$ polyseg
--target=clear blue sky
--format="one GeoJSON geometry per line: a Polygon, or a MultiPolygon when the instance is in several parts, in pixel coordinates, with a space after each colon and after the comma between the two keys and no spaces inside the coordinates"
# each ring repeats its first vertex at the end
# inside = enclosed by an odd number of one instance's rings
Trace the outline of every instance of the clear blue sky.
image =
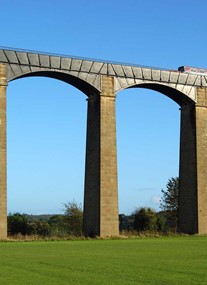
{"type": "MultiPolygon", "coordinates": [[[[207,67],[206,50],[207,0],[175,0],[171,1],[161,0],[126,0],[106,0],[102,1],[92,0],[58,0],[17,0],[0,1],[1,13],[0,22],[1,30],[0,45],[4,46],[72,55],[174,69],[184,65],[207,67]]],[[[83,199],[87,103],[85,95],[73,87],[62,82],[46,78],[20,79],[9,83],[7,95],[8,185],[8,212],[15,212],[39,214],[44,213],[61,213],[63,204],[74,199],[83,205],[83,199]]],[[[163,95],[146,89],[124,90],[117,94],[117,133],[119,185],[119,212],[129,214],[139,206],[150,206],[158,209],[161,189],[165,187],[168,179],[178,175],[179,159],[179,132],[180,116],[179,105],[163,95]]]]}

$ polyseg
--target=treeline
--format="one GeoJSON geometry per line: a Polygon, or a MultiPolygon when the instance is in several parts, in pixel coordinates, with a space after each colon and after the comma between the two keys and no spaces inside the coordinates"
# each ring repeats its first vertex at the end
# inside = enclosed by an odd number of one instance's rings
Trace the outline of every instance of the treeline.
{"type": "Polygon", "coordinates": [[[166,212],[162,211],[158,212],[151,208],[145,208],[144,207],[137,209],[135,212],[128,216],[123,214],[119,215],[119,227],[120,233],[143,232],[147,231],[148,232],[161,232],[159,233],[175,232],[177,231],[177,227],[173,222],[173,224],[168,220],[166,216],[166,212]]]}
{"type": "MultiPolygon", "coordinates": [[[[27,235],[36,235],[44,237],[48,236],[66,236],[70,235],[75,236],[82,236],[83,211],[81,205],[74,201],[64,204],[64,215],[51,215],[31,216],[24,214],[16,213],[8,215],[8,235],[12,236],[20,234],[24,236],[27,235]]],[[[120,233],[140,232],[149,231],[166,233],[170,231],[174,232],[178,231],[178,204],[179,182],[178,177],[169,179],[166,186],[166,190],[162,190],[163,196],[161,199],[160,204],[161,211],[157,212],[150,208],[139,208],[132,213],[131,215],[127,216],[123,214],[119,216],[119,225],[120,233]]]]}
{"type": "Polygon", "coordinates": [[[44,237],[49,236],[67,236],[65,235],[82,236],[82,228],[83,212],[81,206],[74,201],[64,204],[64,214],[54,215],[41,215],[39,216],[16,213],[8,215],[7,221],[8,225],[8,236],[14,236],[20,234],[24,236],[29,235],[36,235],[44,237]]]}
{"type": "Polygon", "coordinates": [[[143,207],[136,210],[129,216],[124,215],[119,215],[119,224],[121,232],[128,231],[136,231],[140,232],[145,231],[156,231],[164,233],[169,232],[179,232],[178,217],[178,207],[179,185],[179,178],[175,177],[168,180],[165,191],[162,189],[161,191],[163,195],[160,202],[160,207],[161,211],[157,212],[149,207],[145,208],[143,207]]]}

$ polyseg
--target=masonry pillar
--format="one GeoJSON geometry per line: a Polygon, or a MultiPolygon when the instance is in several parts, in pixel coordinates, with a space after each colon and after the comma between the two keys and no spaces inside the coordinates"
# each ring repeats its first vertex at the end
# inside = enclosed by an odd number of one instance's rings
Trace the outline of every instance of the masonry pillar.
{"type": "Polygon", "coordinates": [[[207,234],[207,88],[197,88],[197,104],[181,109],[181,134],[180,157],[180,186],[179,209],[179,223],[181,232],[190,233],[207,234]]]}
{"type": "Polygon", "coordinates": [[[195,105],[193,104],[181,108],[181,114],[180,153],[180,162],[179,185],[180,190],[179,197],[179,228],[180,232],[192,234],[198,232],[197,221],[197,178],[196,155],[196,132],[195,109],[195,105]]]}
{"type": "Polygon", "coordinates": [[[207,234],[207,88],[197,88],[197,93],[196,114],[196,136],[197,146],[196,150],[197,158],[197,188],[198,210],[198,234],[207,234]]]}
{"type": "Polygon", "coordinates": [[[86,236],[95,236],[97,235],[102,237],[109,236],[117,236],[119,233],[118,208],[117,179],[117,165],[116,142],[116,131],[115,108],[114,77],[102,76],[102,92],[88,99],[87,139],[86,146],[86,161],[85,182],[84,205],[84,210],[83,229],[86,236]]]}
{"type": "Polygon", "coordinates": [[[6,78],[6,65],[2,64],[0,64],[0,240],[3,240],[7,238],[7,190],[6,165],[6,132],[6,85],[7,87],[6,78]]]}

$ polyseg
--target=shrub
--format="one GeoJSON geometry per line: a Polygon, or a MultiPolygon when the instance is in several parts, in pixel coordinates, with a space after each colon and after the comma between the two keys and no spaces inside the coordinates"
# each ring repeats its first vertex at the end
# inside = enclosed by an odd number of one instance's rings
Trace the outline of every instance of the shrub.
{"type": "Polygon", "coordinates": [[[135,230],[140,231],[154,231],[158,230],[158,224],[157,222],[158,220],[156,212],[153,209],[149,208],[139,208],[133,213],[134,219],[134,224],[133,222],[134,228],[135,230]]]}
{"type": "Polygon", "coordinates": [[[7,221],[8,225],[8,234],[11,235],[18,235],[16,234],[28,235],[31,233],[32,229],[25,214],[15,213],[13,214],[9,214],[8,217],[7,221]]]}

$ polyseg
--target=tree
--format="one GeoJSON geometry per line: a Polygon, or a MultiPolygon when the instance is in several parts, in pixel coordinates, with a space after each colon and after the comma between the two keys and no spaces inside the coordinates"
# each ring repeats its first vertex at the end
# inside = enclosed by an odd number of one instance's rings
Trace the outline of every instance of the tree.
{"type": "Polygon", "coordinates": [[[39,220],[35,221],[30,223],[31,229],[31,233],[35,235],[44,236],[42,237],[50,236],[51,234],[51,227],[47,221],[39,220]]]}
{"type": "Polygon", "coordinates": [[[56,235],[60,235],[61,236],[66,234],[67,232],[67,227],[68,229],[66,219],[67,218],[63,215],[62,215],[58,214],[60,215],[55,215],[50,218],[48,222],[51,227],[51,230],[52,234],[56,235]]]}
{"type": "Polygon", "coordinates": [[[167,227],[166,223],[167,219],[166,221],[166,217],[162,212],[158,212],[157,215],[157,228],[159,232],[165,232],[167,231],[167,227]]]}
{"type": "Polygon", "coordinates": [[[15,235],[21,233],[19,234],[25,235],[29,235],[31,232],[31,228],[27,218],[25,214],[15,213],[13,214],[9,214],[8,217],[7,221],[8,223],[8,234],[11,235],[15,235]]]}
{"type": "Polygon", "coordinates": [[[135,211],[133,215],[134,217],[134,229],[140,231],[144,231],[148,230],[151,231],[158,230],[158,226],[157,221],[158,221],[156,212],[153,209],[149,208],[139,208],[139,209],[135,211]]]}
{"type": "Polygon", "coordinates": [[[78,235],[78,236],[82,235],[83,214],[83,211],[81,205],[74,201],[70,202],[66,203],[68,204],[64,204],[64,208],[65,208],[64,212],[65,218],[67,223],[68,233],[72,235],[78,235]]]}
{"type": "Polygon", "coordinates": [[[163,193],[163,197],[161,199],[160,208],[163,210],[166,217],[169,228],[176,230],[177,230],[178,222],[178,206],[179,186],[179,178],[177,177],[173,177],[169,179],[166,186],[166,190],[163,190],[162,188],[161,192],[163,193]]]}

